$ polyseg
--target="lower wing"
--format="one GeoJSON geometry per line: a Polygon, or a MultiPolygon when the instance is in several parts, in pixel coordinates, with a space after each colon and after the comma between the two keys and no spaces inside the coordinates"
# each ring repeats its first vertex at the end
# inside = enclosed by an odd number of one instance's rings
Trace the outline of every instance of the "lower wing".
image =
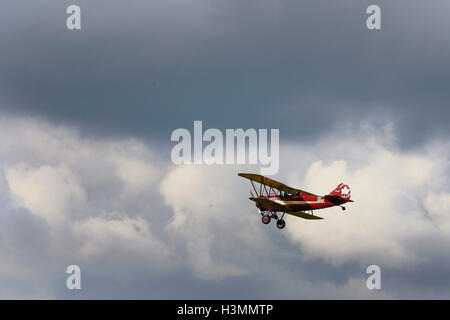
{"type": "Polygon", "coordinates": [[[289,211],[290,209],[286,206],[280,204],[269,199],[267,199],[251,197],[249,199],[262,206],[262,207],[270,209],[276,211],[281,211],[291,215],[305,219],[314,220],[319,220],[324,218],[317,216],[300,211],[289,211]]]}
{"type": "Polygon", "coordinates": [[[262,206],[262,207],[270,209],[276,211],[285,211],[290,209],[286,206],[280,204],[269,199],[259,198],[254,197],[250,197],[249,199],[262,206]]]}
{"type": "Polygon", "coordinates": [[[320,220],[324,218],[317,216],[300,211],[290,211],[292,212],[287,211],[286,213],[298,217],[305,219],[314,220],[320,220]]]}

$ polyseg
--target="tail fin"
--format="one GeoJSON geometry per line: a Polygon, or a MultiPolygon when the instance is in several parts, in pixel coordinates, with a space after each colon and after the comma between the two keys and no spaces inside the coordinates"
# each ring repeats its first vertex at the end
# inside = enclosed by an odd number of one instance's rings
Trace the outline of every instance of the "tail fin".
{"type": "Polygon", "coordinates": [[[329,195],[336,196],[338,196],[342,198],[347,201],[351,200],[350,199],[351,193],[350,188],[346,185],[342,183],[340,183],[333,191],[329,193],[329,195]]]}

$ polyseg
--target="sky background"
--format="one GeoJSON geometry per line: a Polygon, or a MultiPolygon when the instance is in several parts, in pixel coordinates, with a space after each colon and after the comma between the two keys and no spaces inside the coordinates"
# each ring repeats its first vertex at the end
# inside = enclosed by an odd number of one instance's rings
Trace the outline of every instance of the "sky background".
{"type": "Polygon", "coordinates": [[[450,5],[448,1],[264,0],[225,1],[187,0],[118,1],[2,0],[0,16],[0,298],[96,298],[177,299],[224,298],[250,299],[369,298],[450,298],[450,178],[449,165],[450,5]],[[287,227],[281,232],[273,225],[263,225],[248,198],[249,183],[235,175],[243,171],[259,172],[258,166],[174,166],[170,159],[172,130],[182,127],[193,131],[193,120],[203,120],[203,128],[280,128],[280,171],[274,178],[317,194],[327,194],[342,181],[351,187],[353,202],[343,215],[339,207],[326,210],[320,222],[286,217],[287,227]],[[82,290],[66,290],[66,266],[77,263],[82,270],[82,290]],[[82,30],[66,30],[66,8],[73,3],[82,7],[82,30]],[[366,289],[366,268],[373,263],[382,267],[382,290],[366,289]],[[366,28],[367,6],[380,5],[382,30],[371,31],[366,28]]]}

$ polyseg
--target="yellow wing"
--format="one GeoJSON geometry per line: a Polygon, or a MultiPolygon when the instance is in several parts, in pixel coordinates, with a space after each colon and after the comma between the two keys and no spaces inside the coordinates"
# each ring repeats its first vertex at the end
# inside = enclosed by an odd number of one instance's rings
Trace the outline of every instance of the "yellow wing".
{"type": "Polygon", "coordinates": [[[249,199],[263,206],[264,207],[272,209],[278,211],[284,211],[291,210],[286,206],[282,205],[269,199],[267,199],[251,197],[249,199]]]}
{"type": "Polygon", "coordinates": [[[245,178],[255,182],[260,183],[273,188],[276,189],[286,192],[293,195],[297,195],[300,193],[308,194],[313,196],[317,196],[317,195],[298,189],[290,187],[282,183],[263,176],[258,174],[244,173],[239,173],[238,175],[245,178]]]}
{"type": "Polygon", "coordinates": [[[290,209],[286,206],[280,204],[269,199],[256,198],[252,197],[248,198],[258,204],[262,205],[263,207],[272,209],[277,211],[281,211],[291,215],[305,219],[314,220],[319,220],[324,218],[317,216],[300,211],[289,211],[290,209]]]}
{"type": "Polygon", "coordinates": [[[286,213],[292,215],[305,219],[314,220],[319,220],[324,218],[317,216],[300,211],[294,211],[296,212],[290,211],[286,211],[286,213]]]}

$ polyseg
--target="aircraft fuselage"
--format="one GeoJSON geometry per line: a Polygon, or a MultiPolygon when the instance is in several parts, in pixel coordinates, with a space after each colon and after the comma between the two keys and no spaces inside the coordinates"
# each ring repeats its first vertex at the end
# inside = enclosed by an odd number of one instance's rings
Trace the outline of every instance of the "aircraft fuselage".
{"type": "MultiPolygon", "coordinates": [[[[314,210],[326,208],[340,205],[346,203],[346,201],[342,199],[332,199],[332,201],[326,199],[326,196],[315,196],[307,194],[301,194],[297,196],[288,195],[284,196],[274,195],[263,197],[273,201],[281,205],[286,206],[287,211],[301,211],[314,210]]],[[[263,209],[270,211],[281,211],[268,207],[263,207],[263,209]]]]}

